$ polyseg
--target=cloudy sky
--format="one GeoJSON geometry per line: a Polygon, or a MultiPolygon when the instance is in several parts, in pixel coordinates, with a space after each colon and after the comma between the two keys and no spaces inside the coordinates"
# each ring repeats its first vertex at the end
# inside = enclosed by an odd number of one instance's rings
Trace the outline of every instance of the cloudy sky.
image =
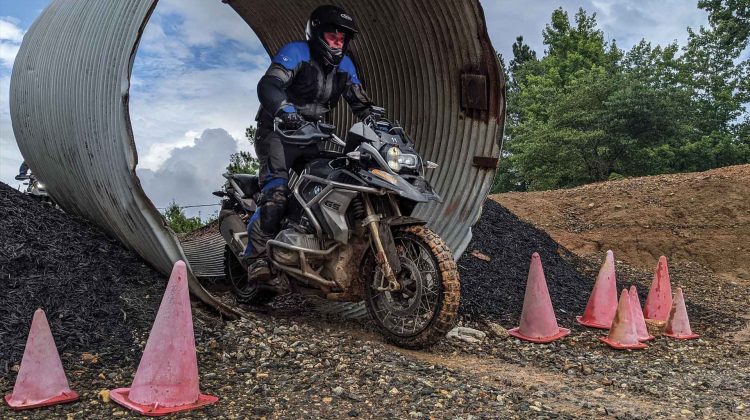
{"type": "MultiPolygon", "coordinates": [[[[158,4],[141,42],[133,68],[130,111],[139,157],[138,172],[146,191],[159,208],[174,200],[183,206],[216,202],[210,193],[222,184],[221,175],[231,153],[250,149],[244,138],[244,130],[252,121],[259,105],[254,87],[270,61],[251,29],[229,7],[217,0],[162,0],[158,4]]],[[[696,28],[707,23],[707,15],[696,7],[697,0],[632,0],[482,1],[494,45],[508,60],[512,57],[511,46],[516,36],[522,35],[541,57],[543,49],[541,33],[553,10],[562,5],[572,16],[579,7],[597,14],[599,25],[609,40],[616,39],[620,47],[627,49],[644,37],[656,45],[675,41],[684,44],[688,27],[696,28]]],[[[13,135],[8,104],[8,93],[13,62],[25,32],[50,0],[0,0],[0,181],[16,187],[20,184],[13,179],[22,160],[13,135]]],[[[204,217],[215,210],[209,207],[201,209],[204,217]]]]}

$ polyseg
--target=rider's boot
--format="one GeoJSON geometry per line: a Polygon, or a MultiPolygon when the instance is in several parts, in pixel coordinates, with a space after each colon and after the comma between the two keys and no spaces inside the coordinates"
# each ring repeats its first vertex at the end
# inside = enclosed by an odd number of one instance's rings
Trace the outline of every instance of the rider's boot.
{"type": "Polygon", "coordinates": [[[268,264],[266,260],[262,258],[258,258],[249,265],[247,270],[249,279],[254,282],[258,282],[260,284],[267,283],[272,279],[272,274],[268,264]]]}
{"type": "Polygon", "coordinates": [[[286,288],[282,281],[272,275],[266,255],[266,245],[267,241],[274,238],[280,229],[281,221],[285,214],[287,198],[289,191],[284,179],[279,179],[283,182],[264,191],[260,201],[260,207],[248,225],[249,242],[245,254],[245,264],[248,268],[248,280],[264,288],[279,292],[285,291],[286,288]]]}
{"type": "Polygon", "coordinates": [[[259,258],[252,262],[248,267],[248,278],[250,282],[259,284],[258,285],[262,288],[273,291],[279,294],[286,292],[287,290],[286,284],[277,277],[274,277],[271,271],[267,261],[265,258],[259,258]]]}

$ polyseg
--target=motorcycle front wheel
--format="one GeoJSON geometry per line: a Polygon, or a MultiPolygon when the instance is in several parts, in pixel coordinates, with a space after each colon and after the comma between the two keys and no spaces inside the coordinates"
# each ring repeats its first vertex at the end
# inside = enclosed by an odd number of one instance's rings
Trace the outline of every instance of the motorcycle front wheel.
{"type": "Polygon", "coordinates": [[[460,299],[460,280],[456,264],[448,247],[439,236],[424,226],[399,227],[393,231],[394,242],[401,262],[401,270],[396,276],[402,288],[398,291],[388,291],[380,290],[388,284],[380,267],[376,264],[374,255],[372,251],[366,255],[362,273],[365,284],[365,300],[368,311],[386,340],[401,347],[415,349],[427,347],[442,339],[454,324],[460,299]]]}

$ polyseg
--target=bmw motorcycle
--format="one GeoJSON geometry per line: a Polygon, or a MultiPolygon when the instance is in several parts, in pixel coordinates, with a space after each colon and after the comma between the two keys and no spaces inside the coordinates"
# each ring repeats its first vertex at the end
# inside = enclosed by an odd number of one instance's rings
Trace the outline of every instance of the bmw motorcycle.
{"type": "MultiPolygon", "coordinates": [[[[414,143],[398,123],[392,123],[383,117],[385,109],[377,108],[374,114],[352,126],[344,142],[334,134],[334,126],[322,123],[308,123],[295,130],[282,130],[276,121],[274,128],[284,141],[322,150],[314,160],[296,163],[290,171],[290,196],[286,215],[280,233],[267,243],[267,253],[274,274],[294,291],[334,301],[357,302],[364,300],[368,313],[388,341],[405,348],[423,348],[441,339],[453,325],[460,299],[460,282],[456,264],[448,247],[440,237],[425,226],[425,221],[411,216],[416,204],[441,199],[424,177],[425,171],[437,168],[437,164],[422,159],[414,150],[414,143]],[[344,151],[323,152],[323,145],[332,143],[344,151]]],[[[221,233],[226,243],[225,274],[238,300],[254,304],[268,302],[275,293],[249,280],[241,258],[248,241],[247,222],[256,210],[260,191],[257,177],[243,174],[223,174],[227,181],[223,190],[214,194],[223,198],[219,220],[221,233]]]]}

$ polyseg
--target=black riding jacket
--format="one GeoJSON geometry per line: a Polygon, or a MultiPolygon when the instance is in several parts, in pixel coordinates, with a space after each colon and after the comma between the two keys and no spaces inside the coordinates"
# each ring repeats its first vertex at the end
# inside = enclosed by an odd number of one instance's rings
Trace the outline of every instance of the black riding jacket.
{"type": "Polygon", "coordinates": [[[274,117],[282,109],[287,112],[297,112],[309,121],[323,120],[329,111],[336,106],[342,95],[358,118],[364,116],[372,103],[358,78],[354,64],[350,57],[345,56],[340,64],[327,69],[312,57],[308,43],[303,41],[296,41],[284,45],[273,59],[271,65],[258,84],[258,93],[261,106],[256,120],[262,125],[271,126],[274,117]]]}

